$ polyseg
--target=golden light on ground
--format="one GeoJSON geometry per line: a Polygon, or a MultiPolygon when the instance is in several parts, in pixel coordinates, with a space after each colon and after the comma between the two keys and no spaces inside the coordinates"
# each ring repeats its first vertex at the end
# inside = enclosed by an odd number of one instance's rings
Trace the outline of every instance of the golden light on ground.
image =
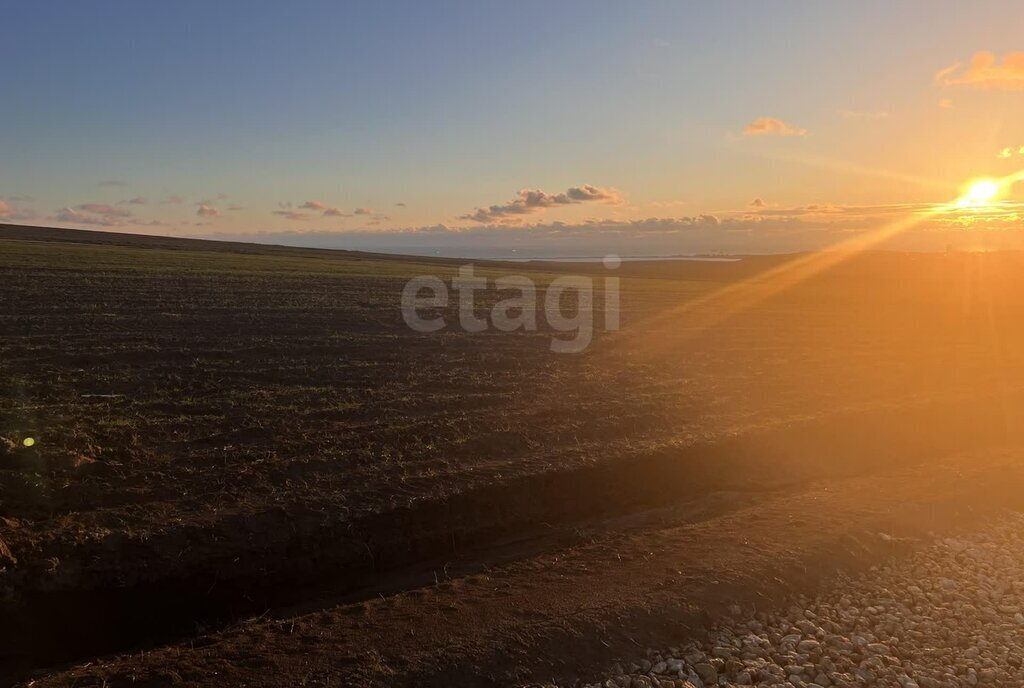
{"type": "Polygon", "coordinates": [[[35,445],[36,441],[33,437],[26,437],[23,441],[23,445],[26,447],[31,447],[35,445]]]}
{"type": "Polygon", "coordinates": [[[642,350],[649,355],[679,345],[681,341],[717,326],[738,313],[755,307],[776,295],[797,285],[926,222],[949,209],[947,205],[937,205],[929,210],[908,216],[834,245],[829,250],[798,255],[793,259],[766,271],[717,289],[642,320],[643,327],[634,327],[628,335],[619,340],[618,346],[627,346],[639,336],[646,338],[642,350]],[[652,341],[646,334],[660,322],[677,320],[688,317],[686,329],[673,336],[652,341]]]}
{"type": "MultiPolygon", "coordinates": [[[[951,202],[939,203],[838,243],[823,251],[800,255],[789,261],[767,271],[718,289],[647,318],[643,322],[649,326],[658,321],[693,315],[696,310],[702,311],[696,321],[689,324],[685,336],[691,337],[702,331],[712,328],[737,313],[754,307],[775,295],[836,266],[857,255],[882,245],[889,240],[946,214],[966,209],[982,212],[988,210],[997,211],[1003,207],[1002,199],[1010,193],[1014,184],[1024,181],[1024,169],[1011,175],[999,178],[980,178],[970,181],[960,198],[951,202]]],[[[655,344],[648,343],[646,348],[657,348],[678,344],[680,337],[674,337],[671,345],[667,339],[655,344]]],[[[620,339],[622,345],[631,340],[629,336],[620,339]]],[[[633,332],[646,331],[641,326],[633,332]]]]}
{"type": "Polygon", "coordinates": [[[961,208],[976,208],[985,207],[990,205],[997,201],[1004,189],[1004,185],[997,180],[993,179],[980,179],[971,183],[962,197],[957,200],[955,206],[961,208]]]}

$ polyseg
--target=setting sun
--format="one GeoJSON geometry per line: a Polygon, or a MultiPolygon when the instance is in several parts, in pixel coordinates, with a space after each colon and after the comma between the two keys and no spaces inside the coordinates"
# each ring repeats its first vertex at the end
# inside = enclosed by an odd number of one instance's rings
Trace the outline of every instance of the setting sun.
{"type": "Polygon", "coordinates": [[[1001,186],[998,181],[991,179],[981,179],[970,184],[965,193],[955,204],[959,207],[965,207],[974,208],[987,206],[992,204],[997,198],[1001,190],[1001,186]]]}

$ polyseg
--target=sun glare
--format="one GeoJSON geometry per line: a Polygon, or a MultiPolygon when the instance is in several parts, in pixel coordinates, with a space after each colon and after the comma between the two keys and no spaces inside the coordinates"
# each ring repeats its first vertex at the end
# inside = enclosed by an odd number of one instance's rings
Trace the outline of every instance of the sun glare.
{"type": "Polygon", "coordinates": [[[971,183],[962,197],[956,203],[957,207],[966,208],[975,208],[984,207],[992,204],[997,198],[1002,190],[1002,186],[998,181],[991,179],[981,179],[971,183]]]}

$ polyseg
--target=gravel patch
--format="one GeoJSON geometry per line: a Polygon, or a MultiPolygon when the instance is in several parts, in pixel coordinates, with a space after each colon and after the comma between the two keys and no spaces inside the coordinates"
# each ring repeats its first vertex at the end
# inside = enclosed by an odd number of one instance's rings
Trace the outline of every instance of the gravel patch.
{"type": "Polygon", "coordinates": [[[659,650],[648,650],[644,658],[612,668],[611,676],[586,686],[596,688],[709,688],[713,686],[756,686],[778,688],[846,688],[864,686],[903,688],[1021,688],[1024,678],[1024,516],[1013,513],[982,532],[939,540],[923,550],[854,578],[840,580],[826,592],[814,598],[798,598],[788,612],[745,614],[735,607],[731,618],[711,628],[707,641],[659,650]]]}

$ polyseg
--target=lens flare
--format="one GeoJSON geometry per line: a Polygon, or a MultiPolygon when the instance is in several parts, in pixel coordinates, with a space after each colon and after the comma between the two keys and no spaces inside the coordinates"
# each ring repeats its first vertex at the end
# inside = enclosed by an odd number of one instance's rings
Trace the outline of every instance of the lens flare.
{"type": "Polygon", "coordinates": [[[31,447],[35,445],[36,441],[33,437],[26,437],[23,441],[23,445],[26,447],[31,447]]]}

